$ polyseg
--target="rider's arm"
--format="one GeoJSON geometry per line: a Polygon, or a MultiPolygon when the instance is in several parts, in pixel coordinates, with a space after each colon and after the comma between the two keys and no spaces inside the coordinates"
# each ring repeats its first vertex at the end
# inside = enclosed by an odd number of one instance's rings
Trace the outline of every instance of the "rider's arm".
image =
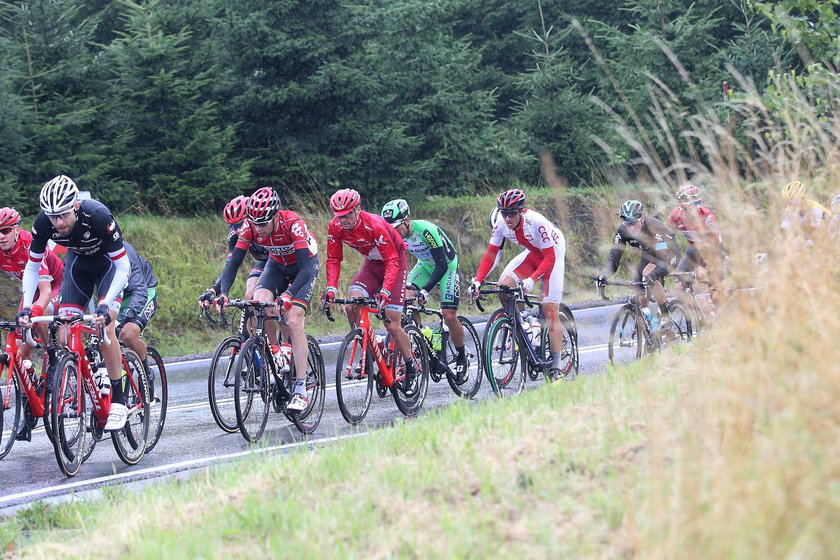
{"type": "Polygon", "coordinates": [[[479,265],[476,277],[476,282],[482,282],[499,261],[499,253],[505,240],[504,231],[508,227],[503,223],[498,222],[491,234],[491,238],[489,242],[488,247],[479,265]]]}
{"type": "Polygon", "coordinates": [[[227,295],[235,280],[238,271],[247,253],[247,249],[243,249],[237,245],[230,254],[230,257],[226,265],[217,282],[218,286],[217,295],[227,295]]]}
{"type": "Polygon", "coordinates": [[[626,238],[622,234],[620,229],[615,235],[613,247],[610,252],[602,274],[607,278],[613,275],[617,270],[623,255],[627,242],[626,238]]]}
{"type": "Polygon", "coordinates": [[[326,286],[334,288],[338,287],[338,282],[341,270],[341,263],[343,259],[343,246],[340,238],[339,227],[335,219],[328,224],[327,247],[327,258],[325,266],[326,270],[326,286]]]}
{"type": "Polygon", "coordinates": [[[449,266],[449,260],[447,259],[445,246],[438,246],[430,250],[435,264],[435,266],[426,283],[422,288],[427,291],[431,290],[435,286],[436,286],[447,271],[449,266]]]}
{"type": "Polygon", "coordinates": [[[309,251],[308,247],[295,249],[295,254],[297,261],[299,270],[290,286],[286,290],[292,294],[296,294],[305,286],[310,283],[317,274],[317,270],[309,251]]]}
{"type": "Polygon", "coordinates": [[[114,252],[115,254],[109,253],[108,255],[112,260],[115,267],[115,272],[108,291],[102,299],[100,300],[107,305],[110,305],[120,294],[125,286],[129,276],[131,268],[128,256],[123,248],[122,251],[114,252]]]}
{"type": "Polygon", "coordinates": [[[34,254],[30,252],[29,259],[25,267],[22,279],[23,288],[22,307],[31,307],[34,299],[36,290],[38,289],[39,279],[39,272],[41,268],[41,264],[44,254],[34,254]]]}

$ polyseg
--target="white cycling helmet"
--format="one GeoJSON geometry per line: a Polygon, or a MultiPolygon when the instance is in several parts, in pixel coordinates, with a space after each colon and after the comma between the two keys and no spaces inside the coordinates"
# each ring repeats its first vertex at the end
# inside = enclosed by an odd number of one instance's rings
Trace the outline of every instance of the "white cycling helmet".
{"type": "Polygon", "coordinates": [[[54,178],[45,184],[42,189],[40,195],[40,205],[47,215],[58,215],[63,213],[72,208],[79,195],[79,190],[73,180],[64,175],[59,175],[54,178]]]}

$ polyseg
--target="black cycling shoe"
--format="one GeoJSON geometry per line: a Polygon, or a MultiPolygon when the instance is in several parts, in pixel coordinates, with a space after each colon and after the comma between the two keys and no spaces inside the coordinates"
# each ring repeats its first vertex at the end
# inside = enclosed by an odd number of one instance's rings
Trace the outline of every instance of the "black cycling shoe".
{"type": "Polygon", "coordinates": [[[558,368],[551,368],[549,371],[549,377],[551,381],[555,381],[560,380],[565,378],[566,376],[562,369],[558,368]]]}
{"type": "Polygon", "coordinates": [[[27,426],[26,422],[21,422],[22,427],[15,436],[15,441],[22,441],[31,442],[31,429],[27,426]]]}
{"type": "Polygon", "coordinates": [[[403,391],[406,396],[411,396],[417,391],[417,381],[418,373],[413,359],[404,364],[404,370],[403,391]]]}
{"type": "Polygon", "coordinates": [[[468,364],[465,352],[457,356],[456,360],[455,377],[455,384],[460,385],[468,380],[468,364]]]}

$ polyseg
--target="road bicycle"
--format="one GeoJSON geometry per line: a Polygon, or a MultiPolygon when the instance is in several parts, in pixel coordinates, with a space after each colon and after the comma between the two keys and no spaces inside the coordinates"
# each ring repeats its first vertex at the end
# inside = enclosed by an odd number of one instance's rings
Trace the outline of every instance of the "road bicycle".
{"type": "Polygon", "coordinates": [[[402,320],[403,327],[414,325],[421,329],[429,358],[429,372],[431,380],[438,384],[445,376],[454,393],[460,397],[470,399],[476,395],[480,387],[483,375],[482,346],[475,328],[469,320],[462,316],[456,316],[464,331],[465,353],[468,366],[464,376],[459,381],[456,372],[457,351],[452,341],[441,310],[428,308],[418,302],[416,298],[407,298],[404,314],[402,320]],[[427,326],[422,326],[421,315],[433,316],[437,318],[438,325],[434,330],[427,326]]]}
{"type": "Polygon", "coordinates": [[[22,335],[16,321],[1,321],[0,330],[7,331],[5,351],[0,356],[0,403],[2,410],[0,417],[0,459],[4,458],[10,451],[24,422],[29,430],[35,429],[39,418],[43,418],[46,432],[51,439],[52,436],[49,424],[49,392],[45,390],[48,384],[47,376],[48,356],[44,353],[41,371],[31,376],[25,372],[20,351],[22,344],[29,344],[34,347],[39,343],[30,336],[22,335]]]}
{"type": "Polygon", "coordinates": [[[286,406],[291,399],[294,390],[295,370],[293,360],[290,368],[284,371],[279,368],[275,360],[265,327],[266,321],[284,322],[283,316],[268,315],[267,310],[278,306],[275,302],[233,300],[227,305],[243,309],[243,318],[247,314],[254,317],[255,325],[252,336],[241,343],[233,363],[234,379],[234,405],[238,428],[245,439],[252,443],[257,442],[262,435],[266,426],[270,402],[276,412],[282,412],[302,434],[311,434],[319,425],[323,412],[326,389],[326,381],[323,357],[317,341],[310,335],[306,335],[308,350],[306,381],[306,392],[310,404],[301,412],[286,411],[286,406]]]}
{"type": "Polygon", "coordinates": [[[692,335],[695,336],[710,326],[716,313],[716,307],[713,301],[710,293],[698,293],[694,287],[701,282],[712,288],[710,282],[698,280],[696,271],[689,272],[676,272],[671,275],[684,284],[682,293],[677,292],[677,297],[685,307],[686,311],[690,313],[692,328],[692,335]]]}
{"type": "MultiPolygon", "coordinates": [[[[565,304],[559,303],[558,315],[564,330],[559,373],[551,375],[552,356],[547,329],[543,327],[539,343],[535,349],[530,333],[526,330],[525,319],[519,308],[523,304],[530,308],[540,308],[542,304],[529,296],[520,285],[514,288],[502,284],[483,282],[479,290],[481,296],[501,294],[503,313],[497,315],[490,327],[486,337],[487,342],[484,350],[485,372],[493,390],[500,398],[520,393],[524,387],[526,375],[531,375],[535,380],[541,372],[546,381],[555,381],[562,378],[573,379],[579,371],[578,335],[575,319],[570,309],[565,304]]],[[[475,301],[480,310],[484,311],[480,298],[475,301]]]]}
{"type": "MultiPolygon", "coordinates": [[[[613,317],[610,329],[608,348],[609,359],[613,365],[639,358],[648,353],[670,344],[691,340],[693,333],[691,314],[682,304],[674,298],[669,299],[666,304],[668,315],[664,318],[660,318],[658,328],[653,329],[652,316],[645,313],[640,302],[640,294],[634,293],[622,298],[624,302],[613,317]]],[[[622,281],[596,281],[600,297],[607,302],[610,298],[605,295],[605,286],[609,285],[633,288],[645,286],[644,282],[622,281]]],[[[650,305],[655,308],[659,306],[651,300],[650,305]]]]}
{"type": "MultiPolygon", "coordinates": [[[[149,433],[146,448],[147,454],[157,445],[165,423],[168,404],[168,380],[164,362],[158,351],[154,347],[147,345],[147,360],[149,364],[149,369],[147,379],[147,385],[149,389],[149,433]]],[[[121,344],[121,350],[126,350],[125,346],[121,344]]]]}
{"type": "MultiPolygon", "coordinates": [[[[363,422],[369,409],[374,387],[381,399],[390,391],[400,412],[409,417],[417,415],[421,409],[428,389],[429,373],[429,357],[426,351],[425,337],[415,325],[407,325],[404,329],[408,336],[417,372],[416,378],[412,380],[406,378],[404,360],[391,337],[380,338],[375,335],[371,326],[370,313],[384,322],[390,321],[378,309],[376,301],[368,296],[333,300],[334,304],[358,306],[360,313],[358,326],[350,331],[342,341],[336,363],[336,394],[340,410],[345,420],[353,426],[363,422]]],[[[323,309],[329,321],[334,321],[329,306],[323,309]]]]}
{"type": "MultiPolygon", "coordinates": [[[[239,430],[234,402],[235,376],[234,361],[242,345],[251,335],[251,331],[248,327],[253,314],[244,300],[234,300],[227,305],[241,311],[235,334],[227,337],[220,341],[213,352],[208,373],[208,398],[212,415],[219,428],[228,433],[233,433],[239,430]]],[[[221,319],[211,319],[212,315],[208,308],[203,308],[198,314],[207,318],[213,324],[217,324],[221,319]]],[[[228,317],[224,311],[219,311],[219,317],[228,317]]]]}
{"type": "MultiPolygon", "coordinates": [[[[57,461],[63,473],[70,478],[77,474],[82,464],[92,451],[94,442],[105,438],[104,428],[111,406],[111,395],[100,396],[100,383],[109,383],[99,347],[99,341],[109,342],[103,327],[89,324],[95,319],[94,315],[72,315],[67,317],[43,316],[31,318],[33,323],[44,322],[67,326],[67,344],[58,346],[52,380],[50,423],[53,433],[53,445],[57,461]]],[[[147,381],[141,359],[131,350],[125,350],[122,355],[124,396],[129,418],[122,429],[109,432],[117,454],[123,462],[129,465],[137,464],[144,455],[149,431],[149,403],[147,381]]]]}

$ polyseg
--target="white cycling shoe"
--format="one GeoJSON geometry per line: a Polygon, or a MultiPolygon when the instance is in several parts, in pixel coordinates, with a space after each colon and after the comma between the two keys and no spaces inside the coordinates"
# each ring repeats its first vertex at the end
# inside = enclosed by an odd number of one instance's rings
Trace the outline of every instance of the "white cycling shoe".
{"type": "Polygon", "coordinates": [[[126,425],[128,414],[128,410],[125,405],[118,403],[112,403],[111,406],[107,422],[104,428],[104,431],[116,431],[121,429],[126,425]]]}

